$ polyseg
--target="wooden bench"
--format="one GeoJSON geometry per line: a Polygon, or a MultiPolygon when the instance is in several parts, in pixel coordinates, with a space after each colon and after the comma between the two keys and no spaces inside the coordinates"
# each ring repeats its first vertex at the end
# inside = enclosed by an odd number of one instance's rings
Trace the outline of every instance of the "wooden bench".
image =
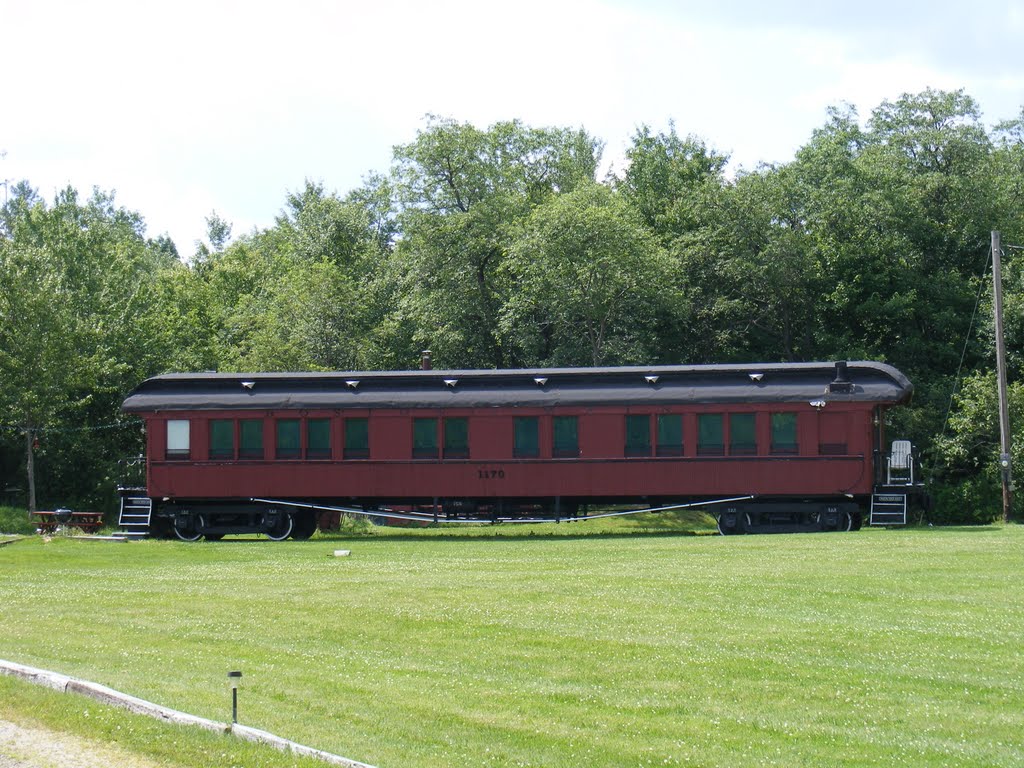
{"type": "Polygon", "coordinates": [[[38,532],[42,534],[54,533],[60,525],[67,526],[81,529],[84,533],[91,534],[99,530],[102,525],[102,513],[94,512],[63,511],[37,511],[32,514],[37,526],[38,532]]]}

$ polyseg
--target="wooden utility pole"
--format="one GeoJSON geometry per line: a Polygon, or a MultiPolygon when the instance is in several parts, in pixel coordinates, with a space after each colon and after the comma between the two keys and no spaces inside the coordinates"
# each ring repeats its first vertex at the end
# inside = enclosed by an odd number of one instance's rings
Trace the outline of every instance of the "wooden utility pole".
{"type": "Polygon", "coordinates": [[[992,231],[991,238],[994,290],[994,311],[996,346],[1000,431],[1000,472],[1002,480],[1003,518],[1004,522],[1009,521],[1011,515],[1012,495],[1011,457],[1010,442],[1011,438],[1008,409],[1006,359],[1003,326],[1001,271],[1001,239],[999,231],[992,231]]]}

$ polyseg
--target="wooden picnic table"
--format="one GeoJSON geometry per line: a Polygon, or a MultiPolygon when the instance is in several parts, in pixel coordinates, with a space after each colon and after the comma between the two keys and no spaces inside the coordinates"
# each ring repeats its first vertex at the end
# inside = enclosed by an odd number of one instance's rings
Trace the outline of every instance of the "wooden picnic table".
{"type": "Polygon", "coordinates": [[[39,533],[54,533],[60,525],[64,525],[81,529],[85,533],[95,533],[102,525],[102,513],[61,510],[59,511],[37,511],[32,513],[39,533]]]}

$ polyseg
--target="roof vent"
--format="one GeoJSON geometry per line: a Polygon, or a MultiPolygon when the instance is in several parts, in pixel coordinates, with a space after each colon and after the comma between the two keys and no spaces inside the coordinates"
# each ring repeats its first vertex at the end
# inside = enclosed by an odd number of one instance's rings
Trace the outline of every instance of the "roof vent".
{"type": "Polygon", "coordinates": [[[756,383],[761,381],[765,375],[760,372],[752,372],[748,374],[751,381],[756,383]]]}
{"type": "Polygon", "coordinates": [[[444,384],[450,388],[454,389],[458,382],[458,379],[444,379],[444,384]]]}
{"type": "Polygon", "coordinates": [[[421,370],[432,370],[432,354],[430,350],[423,350],[421,353],[421,370]]]}
{"type": "Polygon", "coordinates": [[[549,379],[545,377],[534,377],[534,381],[537,385],[542,387],[546,385],[549,379]]]}
{"type": "Polygon", "coordinates": [[[242,387],[247,390],[252,390],[256,382],[249,380],[246,381],[242,381],[241,384],[242,387]]]}
{"type": "Polygon", "coordinates": [[[346,384],[349,388],[354,390],[358,388],[360,381],[358,380],[346,380],[346,384]]]}
{"type": "Polygon", "coordinates": [[[657,375],[645,375],[645,381],[649,384],[653,386],[658,382],[659,378],[657,375]]]}
{"type": "Polygon", "coordinates": [[[849,393],[853,391],[853,385],[849,377],[847,361],[837,361],[835,364],[835,378],[829,385],[828,389],[829,393],[849,393]]]}

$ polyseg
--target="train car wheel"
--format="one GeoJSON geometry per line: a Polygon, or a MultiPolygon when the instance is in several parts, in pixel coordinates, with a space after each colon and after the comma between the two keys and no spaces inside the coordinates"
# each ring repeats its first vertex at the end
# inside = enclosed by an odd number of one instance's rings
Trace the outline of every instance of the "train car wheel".
{"type": "Polygon", "coordinates": [[[194,542],[199,540],[204,535],[194,528],[184,530],[175,525],[173,525],[173,531],[175,536],[182,541],[189,542],[194,542]]]}
{"type": "Polygon", "coordinates": [[[317,521],[315,517],[312,513],[296,513],[294,521],[291,535],[294,540],[308,540],[316,530],[317,526],[317,521]]]}
{"type": "Polygon", "coordinates": [[[292,534],[294,525],[293,517],[291,513],[282,513],[279,518],[275,526],[270,530],[265,532],[268,538],[274,541],[282,541],[288,538],[292,534]]]}
{"type": "Polygon", "coordinates": [[[749,513],[731,509],[723,512],[717,517],[718,530],[723,535],[729,535],[742,534],[746,533],[751,524],[751,519],[749,513]]]}
{"type": "Polygon", "coordinates": [[[855,528],[855,523],[853,514],[846,510],[839,510],[835,517],[830,519],[828,515],[821,513],[816,514],[812,521],[813,526],[812,530],[845,532],[849,532],[860,528],[855,528]]]}

